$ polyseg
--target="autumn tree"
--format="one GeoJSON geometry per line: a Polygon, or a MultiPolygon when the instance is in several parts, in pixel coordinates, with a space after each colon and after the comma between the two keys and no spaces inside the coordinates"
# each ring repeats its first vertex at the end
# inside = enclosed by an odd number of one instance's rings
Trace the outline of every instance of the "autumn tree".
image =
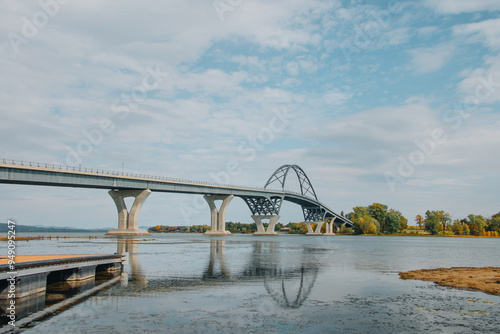
{"type": "Polygon", "coordinates": [[[487,226],[486,230],[489,231],[495,231],[498,233],[500,233],[500,213],[497,214],[492,217],[492,218],[487,221],[487,226]]]}
{"type": "Polygon", "coordinates": [[[368,214],[369,216],[368,208],[366,207],[358,206],[353,208],[353,212],[347,214],[347,218],[351,220],[352,221],[356,220],[359,217],[361,217],[368,214]]]}
{"type": "Polygon", "coordinates": [[[457,219],[457,221],[456,219],[451,227],[452,231],[455,235],[470,235],[470,231],[469,227],[466,223],[461,221],[457,219]]]}
{"type": "Polygon", "coordinates": [[[290,229],[289,232],[291,234],[305,234],[308,232],[307,225],[303,222],[299,223],[290,223],[287,225],[285,226],[288,227],[290,229]]]}
{"type": "Polygon", "coordinates": [[[469,226],[471,235],[480,236],[481,234],[485,229],[487,224],[486,223],[485,219],[480,215],[469,214],[465,220],[465,221],[469,226]]]}
{"type": "Polygon", "coordinates": [[[417,215],[415,219],[415,221],[419,229],[422,229],[423,225],[424,227],[425,221],[421,215],[417,215]]]}
{"type": "Polygon", "coordinates": [[[355,234],[375,234],[379,232],[380,226],[379,222],[374,218],[368,214],[364,214],[366,215],[359,215],[353,220],[354,224],[354,225],[353,229],[355,234]]]}
{"type": "Polygon", "coordinates": [[[441,210],[442,211],[438,211],[439,219],[443,231],[445,231],[448,227],[452,220],[450,214],[445,212],[441,210]]]}

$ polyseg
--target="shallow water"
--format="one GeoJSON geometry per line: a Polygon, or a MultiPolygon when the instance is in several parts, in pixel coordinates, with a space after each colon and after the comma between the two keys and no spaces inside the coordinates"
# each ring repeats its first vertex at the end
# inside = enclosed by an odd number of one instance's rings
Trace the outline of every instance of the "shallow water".
{"type": "Polygon", "coordinates": [[[416,269],[461,266],[500,266],[498,255],[500,248],[500,239],[342,236],[313,236],[291,235],[268,236],[237,235],[222,237],[211,237],[194,234],[158,234],[133,241],[120,240],[96,234],[99,239],[59,239],[18,242],[17,254],[99,254],[129,251],[129,258],[126,268],[127,278],[118,284],[53,317],[37,323],[25,333],[57,333],[62,332],[85,333],[232,333],[295,332],[314,333],[445,333],[498,332],[500,325],[500,297],[481,293],[440,287],[428,282],[399,280],[398,272],[416,269]]]}

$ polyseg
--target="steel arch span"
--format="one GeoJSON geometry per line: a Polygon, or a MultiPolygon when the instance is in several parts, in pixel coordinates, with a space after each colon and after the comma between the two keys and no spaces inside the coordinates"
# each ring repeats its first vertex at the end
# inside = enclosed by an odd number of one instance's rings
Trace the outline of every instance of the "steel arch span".
{"type": "Polygon", "coordinates": [[[303,213],[305,222],[317,222],[324,221],[331,230],[332,224],[339,225],[345,224],[352,227],[353,223],[345,217],[336,213],[321,203],[318,198],[310,180],[302,168],[297,165],[283,165],[274,172],[265,184],[264,189],[268,189],[269,186],[278,183],[284,196],[267,198],[263,197],[255,198],[245,197],[243,198],[251,210],[253,215],[278,215],[283,201],[287,201],[292,202],[301,206],[303,213]],[[290,171],[294,172],[299,180],[300,188],[300,195],[285,190],[285,186],[288,175],[290,171]]]}
{"type": "Polygon", "coordinates": [[[318,200],[314,189],[309,179],[303,169],[297,165],[283,165],[276,170],[271,176],[268,180],[264,187],[265,189],[269,186],[276,182],[280,183],[282,191],[285,191],[285,184],[288,174],[291,168],[295,173],[299,181],[300,187],[301,195],[311,197],[318,200]]]}

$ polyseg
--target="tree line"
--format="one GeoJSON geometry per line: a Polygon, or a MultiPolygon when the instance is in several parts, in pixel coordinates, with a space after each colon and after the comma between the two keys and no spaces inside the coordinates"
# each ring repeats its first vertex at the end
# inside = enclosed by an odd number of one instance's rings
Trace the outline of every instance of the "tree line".
{"type": "MultiPolygon", "coordinates": [[[[432,235],[464,235],[498,237],[500,233],[500,212],[487,219],[480,215],[470,214],[465,218],[452,221],[451,215],[443,210],[435,211],[427,210],[424,215],[417,215],[415,219],[416,230],[412,227],[408,228],[408,219],[404,217],[400,211],[389,208],[386,204],[374,203],[368,206],[355,206],[352,211],[345,216],[354,223],[353,228],[341,227],[339,234],[389,234],[425,231],[432,235]]],[[[204,233],[211,229],[209,225],[178,226],[158,225],[150,228],[148,232],[159,233],[204,233]]],[[[226,222],[226,230],[232,233],[251,234],[257,232],[257,227],[255,223],[226,222]]],[[[293,234],[306,234],[308,230],[305,222],[291,223],[285,225],[277,222],[275,230],[293,234]]],[[[316,228],[315,224],[311,224],[314,230],[316,228]]],[[[325,232],[324,224],[321,232],[325,232]]]]}
{"type": "MultiPolygon", "coordinates": [[[[500,236],[500,212],[487,219],[480,215],[470,214],[465,218],[452,221],[451,215],[443,210],[427,210],[424,216],[417,215],[415,221],[417,229],[424,230],[433,235],[466,235],[496,237],[500,236]]],[[[408,229],[408,220],[398,211],[393,209],[389,209],[387,205],[376,203],[365,207],[357,206],[346,216],[354,223],[353,234],[363,234],[402,233],[408,229]]]]}
{"type": "MultiPolygon", "coordinates": [[[[157,225],[148,229],[149,232],[158,233],[204,233],[211,229],[209,225],[178,226],[157,225]]],[[[250,224],[237,222],[226,222],[226,230],[232,233],[251,234],[257,232],[257,227],[255,223],[250,224]]],[[[275,229],[275,230],[280,231],[284,227],[282,223],[277,223],[275,229]]],[[[267,228],[267,223],[263,225],[267,228]]]]}
{"type": "Polygon", "coordinates": [[[394,233],[401,232],[408,228],[408,220],[399,211],[392,209],[388,209],[388,206],[380,203],[373,203],[373,204],[365,207],[361,206],[354,207],[351,213],[347,214],[347,218],[351,220],[354,224],[353,231],[354,234],[367,234],[394,233]]]}
{"type": "Polygon", "coordinates": [[[466,218],[461,219],[457,219],[452,222],[451,216],[449,213],[442,211],[432,211],[428,210],[425,214],[425,218],[420,215],[416,216],[415,221],[420,230],[422,227],[432,235],[436,235],[440,234],[447,235],[468,235],[479,236],[498,237],[500,234],[500,212],[487,219],[480,215],[469,214],[466,218]]]}

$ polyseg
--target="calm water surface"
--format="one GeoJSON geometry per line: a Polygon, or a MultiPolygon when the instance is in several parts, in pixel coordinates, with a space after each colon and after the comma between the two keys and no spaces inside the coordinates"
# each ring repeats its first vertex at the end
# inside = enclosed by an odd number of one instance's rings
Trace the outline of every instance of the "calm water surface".
{"type": "Polygon", "coordinates": [[[282,333],[489,333],[498,333],[500,329],[500,297],[474,292],[440,287],[428,282],[399,280],[398,272],[416,269],[461,266],[499,266],[500,239],[342,236],[299,236],[295,235],[268,236],[237,235],[222,237],[211,237],[194,234],[156,234],[150,237],[133,240],[106,238],[100,234],[98,239],[60,239],[20,242],[17,247],[17,255],[38,254],[102,254],[128,251],[129,259],[126,268],[127,277],[118,284],[53,317],[37,323],[24,333],[282,333]]]}

